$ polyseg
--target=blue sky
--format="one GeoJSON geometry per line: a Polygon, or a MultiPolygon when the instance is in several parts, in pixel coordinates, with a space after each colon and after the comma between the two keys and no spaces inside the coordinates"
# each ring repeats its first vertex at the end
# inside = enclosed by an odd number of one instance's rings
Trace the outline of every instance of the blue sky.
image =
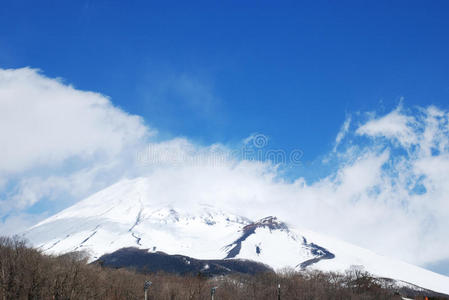
{"type": "Polygon", "coordinates": [[[318,213],[330,221],[307,219],[307,226],[339,237],[382,253],[390,253],[399,239],[407,249],[395,256],[449,274],[449,244],[445,238],[449,232],[447,195],[449,184],[448,113],[449,81],[449,1],[308,1],[251,1],[140,2],[132,1],[3,1],[0,6],[0,106],[0,133],[4,148],[0,150],[0,217],[4,231],[22,229],[124,177],[142,176],[147,171],[134,157],[148,142],[159,155],[165,149],[195,158],[198,154],[208,156],[215,144],[227,151],[240,148],[257,133],[268,137],[269,149],[281,149],[289,153],[296,149],[302,150],[301,165],[290,166],[285,174],[272,166],[258,166],[239,161],[237,168],[227,160],[222,175],[202,167],[181,166],[181,174],[195,174],[225,182],[239,174],[243,184],[259,186],[261,204],[276,190],[283,190],[275,197],[286,209],[278,213],[294,222],[293,208],[317,209],[315,202],[324,201],[318,213]],[[336,220],[353,218],[355,211],[365,217],[336,225],[336,220]],[[421,239],[427,243],[435,243],[437,250],[422,249],[421,239]],[[267,174],[277,179],[259,182],[267,174]],[[383,243],[376,243],[375,236],[383,237],[383,243]]]}
{"type": "Polygon", "coordinates": [[[111,97],[114,103],[129,112],[143,116],[145,121],[167,135],[184,135],[203,143],[220,141],[226,143],[239,140],[254,132],[261,132],[269,136],[274,147],[303,149],[305,160],[312,160],[330,150],[336,131],[348,114],[360,111],[388,111],[395,107],[403,96],[408,106],[434,104],[446,107],[449,96],[449,19],[447,13],[449,4],[445,1],[433,1],[425,4],[421,1],[308,1],[287,1],[280,3],[269,1],[240,2],[191,1],[187,2],[145,1],[46,1],[37,3],[32,1],[3,1],[0,12],[0,65],[5,68],[29,66],[43,70],[49,77],[62,77],[79,89],[97,91],[111,97]],[[198,98],[197,103],[189,98],[198,98]]]}

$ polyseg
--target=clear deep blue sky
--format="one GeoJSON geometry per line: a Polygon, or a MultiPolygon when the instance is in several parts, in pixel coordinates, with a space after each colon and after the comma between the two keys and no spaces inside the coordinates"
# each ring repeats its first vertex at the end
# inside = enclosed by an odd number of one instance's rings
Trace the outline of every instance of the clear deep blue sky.
{"type": "Polygon", "coordinates": [[[220,142],[233,143],[256,131],[270,136],[272,146],[285,149],[300,148],[304,151],[304,160],[312,160],[330,150],[339,128],[347,115],[360,111],[389,111],[397,105],[402,96],[407,106],[434,104],[447,109],[449,96],[449,1],[143,1],[0,1],[0,68],[14,68],[28,66],[41,69],[46,76],[63,78],[77,88],[100,92],[111,97],[113,103],[131,113],[143,116],[147,123],[160,131],[162,136],[186,136],[202,143],[220,142]]]}

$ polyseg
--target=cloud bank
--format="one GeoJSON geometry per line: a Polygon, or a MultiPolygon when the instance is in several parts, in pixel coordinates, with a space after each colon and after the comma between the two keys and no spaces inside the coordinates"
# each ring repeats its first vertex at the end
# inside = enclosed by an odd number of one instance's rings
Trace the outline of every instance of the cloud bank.
{"type": "Polygon", "coordinates": [[[56,79],[50,79],[40,74],[38,70],[25,68],[12,70],[0,70],[0,145],[0,186],[2,190],[0,208],[0,213],[4,215],[19,209],[24,209],[33,205],[43,198],[57,198],[64,194],[85,195],[96,179],[119,162],[121,158],[134,156],[134,148],[142,144],[152,133],[139,116],[130,115],[112,105],[106,97],[97,93],[81,91],[56,79]]]}
{"type": "Polygon", "coordinates": [[[299,228],[304,227],[338,237],[381,253],[420,265],[449,258],[449,242],[446,238],[449,234],[449,111],[434,107],[406,109],[401,105],[387,115],[359,114],[347,119],[336,137],[336,147],[329,151],[324,163],[334,166],[327,176],[312,182],[300,177],[293,181],[285,178],[279,165],[269,160],[246,159],[229,154],[253,142],[253,136],[232,147],[219,144],[200,146],[184,138],[157,141],[155,130],[147,127],[141,117],[126,113],[112,104],[109,99],[101,94],[77,90],[59,80],[45,77],[36,70],[26,68],[13,70],[0,70],[0,215],[3,221],[0,231],[10,233],[12,228],[21,229],[45,215],[45,211],[52,213],[106,186],[126,177],[147,176],[151,185],[149,198],[158,203],[169,203],[178,207],[188,208],[200,203],[206,203],[254,218],[277,215],[299,228]],[[50,203],[49,209],[33,213],[29,211],[41,203],[50,203]]]}

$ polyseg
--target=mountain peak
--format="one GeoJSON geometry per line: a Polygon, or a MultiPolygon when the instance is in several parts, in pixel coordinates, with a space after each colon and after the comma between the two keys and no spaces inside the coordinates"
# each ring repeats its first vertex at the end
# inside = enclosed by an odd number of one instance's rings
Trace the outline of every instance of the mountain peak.
{"type": "Polygon", "coordinates": [[[257,228],[268,228],[271,230],[288,230],[288,226],[283,222],[279,221],[277,217],[273,216],[269,216],[247,225],[242,229],[245,231],[252,231],[256,229],[257,228]]]}

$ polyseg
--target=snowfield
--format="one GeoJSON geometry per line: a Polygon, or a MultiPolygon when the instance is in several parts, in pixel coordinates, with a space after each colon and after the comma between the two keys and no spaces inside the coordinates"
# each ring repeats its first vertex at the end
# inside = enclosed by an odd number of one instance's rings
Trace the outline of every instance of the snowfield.
{"type": "Polygon", "coordinates": [[[131,180],[123,180],[87,198],[32,227],[23,234],[33,245],[49,255],[84,250],[89,252],[91,262],[104,254],[113,252],[124,247],[136,247],[150,251],[162,251],[169,254],[179,254],[199,259],[231,259],[235,258],[248,259],[264,263],[275,269],[289,267],[297,269],[316,269],[324,271],[344,271],[355,265],[362,266],[367,271],[377,276],[398,280],[438,292],[449,294],[449,278],[413,265],[376,254],[371,251],[305,229],[293,228],[273,217],[268,217],[255,222],[244,217],[228,213],[216,208],[204,204],[186,211],[147,197],[149,186],[145,177],[131,180]]]}

